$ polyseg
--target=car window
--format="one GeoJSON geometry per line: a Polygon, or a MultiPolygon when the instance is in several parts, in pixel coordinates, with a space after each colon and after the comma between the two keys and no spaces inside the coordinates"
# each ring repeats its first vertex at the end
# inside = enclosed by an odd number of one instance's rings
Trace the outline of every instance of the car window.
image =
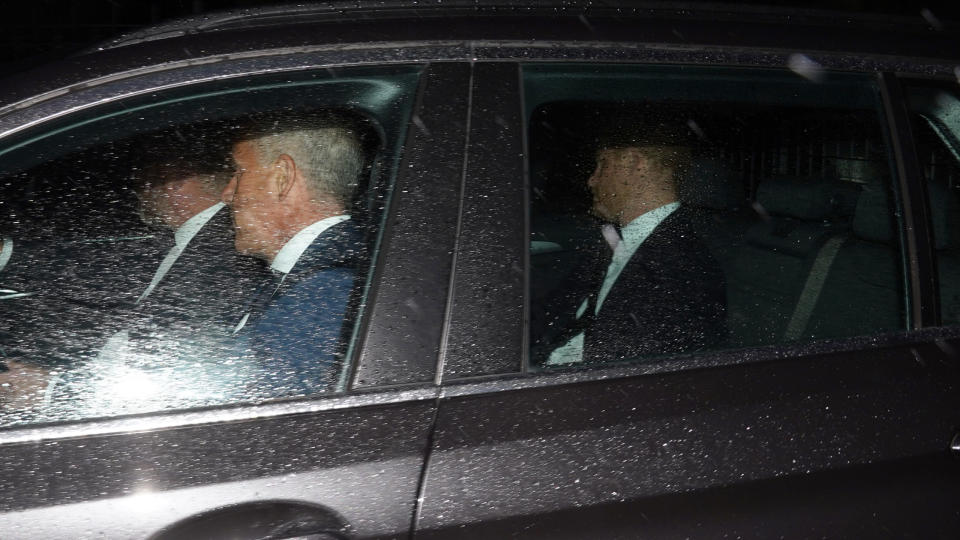
{"type": "Polygon", "coordinates": [[[791,71],[620,65],[564,66],[526,65],[524,76],[530,175],[530,362],[535,369],[658,358],[685,353],[855,336],[906,328],[906,296],[890,158],[882,129],[878,91],[872,78],[810,70],[791,71]]]}
{"type": "Polygon", "coordinates": [[[234,79],[142,95],[81,111],[7,137],[0,145],[0,339],[3,425],[102,417],[342,392],[347,386],[355,326],[359,323],[383,216],[419,77],[417,65],[383,68],[364,67],[234,79]]]}
{"type": "Polygon", "coordinates": [[[960,187],[960,93],[946,86],[930,85],[910,88],[908,94],[920,162],[926,183],[930,214],[931,228],[934,239],[933,246],[936,261],[942,324],[953,325],[960,323],[960,229],[960,207],[958,203],[958,191],[960,187]]]}

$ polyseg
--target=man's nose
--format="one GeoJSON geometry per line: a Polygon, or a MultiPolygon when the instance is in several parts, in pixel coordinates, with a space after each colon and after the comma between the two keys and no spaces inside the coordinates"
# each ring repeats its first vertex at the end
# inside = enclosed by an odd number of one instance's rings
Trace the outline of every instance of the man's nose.
{"type": "Polygon", "coordinates": [[[231,204],[233,200],[236,189],[237,183],[236,174],[230,180],[223,190],[221,194],[221,200],[226,204],[231,204]]]}

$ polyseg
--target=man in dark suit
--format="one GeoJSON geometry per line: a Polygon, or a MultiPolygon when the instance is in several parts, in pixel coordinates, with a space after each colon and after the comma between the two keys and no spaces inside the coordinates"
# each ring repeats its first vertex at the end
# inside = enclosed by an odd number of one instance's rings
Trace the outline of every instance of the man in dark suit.
{"type": "Polygon", "coordinates": [[[365,163],[364,135],[360,122],[341,113],[302,114],[256,118],[232,149],[237,172],[223,193],[223,200],[231,206],[236,228],[236,251],[267,261],[273,274],[236,325],[235,332],[246,357],[253,357],[258,365],[255,393],[262,396],[303,395],[331,389],[337,385],[349,327],[351,296],[359,269],[366,265],[363,237],[347,210],[365,163]]]}
{"type": "Polygon", "coordinates": [[[599,261],[592,293],[579,307],[567,341],[551,353],[546,365],[620,361],[707,348],[718,344],[725,336],[725,285],[722,270],[691,226],[688,210],[679,204],[677,178],[690,161],[690,149],[684,139],[684,125],[663,117],[625,127],[621,124],[604,136],[596,154],[596,168],[587,181],[592,197],[592,213],[607,223],[604,233],[609,247],[594,260],[599,261]]]}
{"type": "Polygon", "coordinates": [[[164,133],[150,137],[149,163],[134,167],[130,187],[137,194],[139,220],[152,228],[116,238],[93,238],[89,240],[14,244],[0,278],[25,293],[24,301],[15,305],[18,325],[4,341],[9,357],[6,362],[14,371],[33,366],[44,372],[54,367],[62,376],[49,378],[46,394],[62,402],[65,409],[85,410],[83,403],[114,403],[106,393],[121,389],[121,371],[168,367],[189,354],[209,356],[219,350],[210,345],[222,343],[265,270],[261,263],[238,255],[233,248],[233,228],[230,214],[219,195],[230,178],[226,150],[200,141],[196,134],[164,133]]]}
{"type": "Polygon", "coordinates": [[[225,169],[217,156],[210,156],[206,165],[182,158],[153,163],[140,172],[136,192],[140,202],[139,209],[141,220],[156,227],[165,235],[173,234],[173,242],[158,265],[151,269],[152,275],[148,283],[139,291],[134,303],[137,312],[151,320],[153,325],[183,328],[193,332],[230,326],[241,313],[245,301],[265,274],[265,268],[261,263],[238,255],[233,247],[234,237],[233,224],[229,210],[219,198],[230,177],[229,169],[225,169]]]}

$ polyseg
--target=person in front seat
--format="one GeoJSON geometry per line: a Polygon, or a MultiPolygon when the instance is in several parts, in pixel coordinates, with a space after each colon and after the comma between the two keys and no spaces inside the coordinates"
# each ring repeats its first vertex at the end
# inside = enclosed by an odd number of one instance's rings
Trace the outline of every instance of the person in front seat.
{"type": "Polygon", "coordinates": [[[366,161],[364,140],[368,133],[361,119],[334,112],[261,116],[253,121],[232,147],[236,173],[223,193],[223,200],[231,207],[236,229],[235,245],[238,252],[265,260],[273,273],[237,323],[234,331],[246,357],[252,356],[263,371],[256,384],[267,384],[267,396],[307,394],[328,389],[335,384],[343,350],[341,339],[355,278],[366,257],[362,233],[347,211],[366,161]]]}
{"type": "Polygon", "coordinates": [[[265,270],[261,263],[236,254],[230,213],[219,196],[229,179],[226,144],[214,141],[208,125],[154,134],[136,142],[137,154],[146,156],[141,163],[131,165],[130,189],[137,195],[137,215],[149,229],[116,238],[94,238],[78,242],[64,241],[54,245],[6,241],[8,267],[0,269],[0,281],[23,283],[24,299],[3,305],[17,318],[9,326],[3,349],[10,372],[0,375],[0,381],[25,390],[24,372],[34,381],[44,379],[43,387],[30,386],[31,402],[64,401],[63,405],[79,411],[91,406],[122,406],[112,394],[125,392],[120,375],[152,363],[174,366],[188,348],[193,356],[213,356],[209,343],[221,344],[265,270]],[[37,267],[58,269],[55,275],[36,277],[37,267]]]}

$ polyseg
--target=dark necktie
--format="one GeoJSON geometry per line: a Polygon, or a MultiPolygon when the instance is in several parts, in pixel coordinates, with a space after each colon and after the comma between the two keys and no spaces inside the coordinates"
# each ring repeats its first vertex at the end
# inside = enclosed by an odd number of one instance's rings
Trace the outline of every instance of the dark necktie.
{"type": "Polygon", "coordinates": [[[263,313],[267,306],[276,294],[287,274],[274,270],[270,269],[269,273],[254,293],[250,298],[245,307],[241,319],[235,326],[233,330],[234,334],[238,333],[249,321],[250,317],[256,317],[263,313]]]}

